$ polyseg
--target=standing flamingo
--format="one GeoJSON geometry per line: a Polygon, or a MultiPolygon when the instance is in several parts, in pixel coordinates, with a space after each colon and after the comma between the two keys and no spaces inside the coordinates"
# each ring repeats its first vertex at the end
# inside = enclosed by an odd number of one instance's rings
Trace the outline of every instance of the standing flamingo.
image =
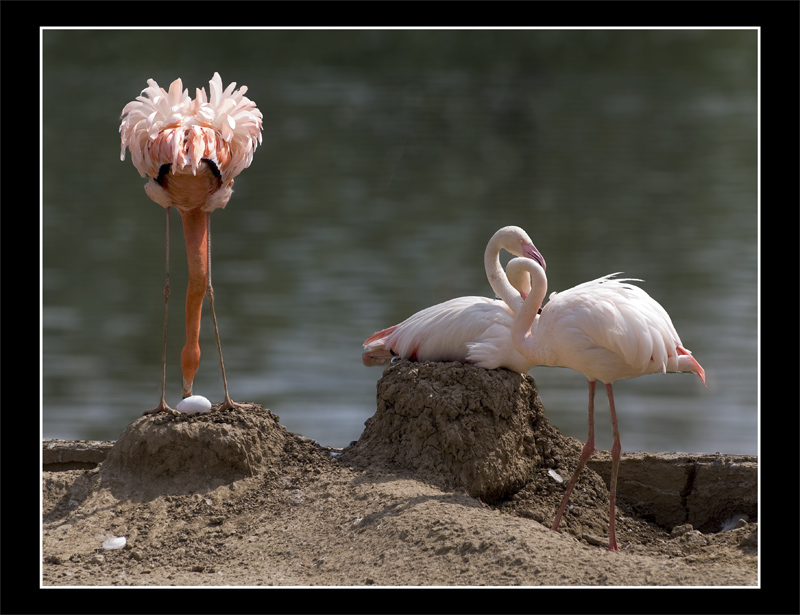
{"type": "Polygon", "coordinates": [[[510,335],[514,312],[519,310],[522,304],[521,290],[526,294],[530,287],[527,283],[519,288],[512,286],[499,264],[499,252],[501,248],[526,258],[512,260],[509,264],[512,270],[518,269],[518,265],[512,263],[519,260],[532,260],[545,267],[545,260],[522,229],[515,227],[503,227],[492,237],[485,252],[484,263],[491,285],[502,299],[497,300],[476,296],[459,297],[425,309],[413,315],[401,323],[376,333],[364,342],[363,363],[368,366],[387,364],[394,356],[417,361],[460,361],[488,368],[506,367],[519,372],[525,372],[534,365],[512,346],[510,335]]]}
{"type": "Polygon", "coordinates": [[[544,298],[547,290],[545,270],[532,260],[523,258],[531,276],[532,290],[512,325],[512,336],[514,347],[536,365],[568,367],[584,374],[589,380],[588,438],[552,525],[553,531],[557,530],[571,493],[583,468],[594,450],[594,392],[596,379],[606,384],[613,434],[610,498],[609,551],[617,550],[615,527],[615,501],[617,476],[621,450],[612,387],[614,381],[654,373],[689,372],[698,374],[705,386],[704,370],[683,345],[666,311],[642,289],[627,283],[635,280],[616,278],[611,274],[559,293],[553,293],[538,317],[536,308],[544,298]]]}
{"type": "Polygon", "coordinates": [[[160,405],[144,414],[173,411],[165,402],[166,340],[167,314],[169,293],[169,216],[171,207],[177,207],[182,219],[189,270],[189,279],[186,301],[186,343],[181,353],[184,398],[192,395],[193,381],[200,362],[199,333],[203,298],[208,293],[220,360],[225,394],[223,409],[232,409],[238,406],[229,396],[216,319],[210,267],[210,212],[225,207],[231,196],[234,178],[251,163],[257,144],[261,143],[262,114],[253,102],[245,96],[247,86],[234,91],[235,81],[224,90],[219,74],[215,73],[209,84],[209,97],[204,88],[196,90],[196,99],[191,99],[180,78],[171,83],[168,93],[150,78],[141,95],[123,108],[121,127],[121,160],[125,159],[126,146],[130,151],[133,163],[141,176],[150,178],[144,189],[151,199],[166,209],[166,267],[164,333],[162,351],[162,391],[160,405]]]}

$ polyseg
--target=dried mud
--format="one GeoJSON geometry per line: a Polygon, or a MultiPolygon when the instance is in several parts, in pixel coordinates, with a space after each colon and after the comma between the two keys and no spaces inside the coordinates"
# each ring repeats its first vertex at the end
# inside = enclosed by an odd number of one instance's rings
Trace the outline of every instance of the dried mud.
{"type": "Polygon", "coordinates": [[[452,363],[402,363],[390,366],[377,385],[377,409],[358,441],[339,451],[287,431],[272,412],[256,404],[228,413],[145,416],[130,424],[116,443],[45,442],[43,482],[43,586],[95,586],[287,586],[752,586],[758,583],[756,458],[742,456],[623,453],[617,511],[618,552],[607,551],[609,456],[596,453],[578,482],[559,532],[548,529],[583,445],[549,425],[531,376],[452,363]],[[102,549],[104,539],[125,535],[128,544],[117,550],[102,549]]]}

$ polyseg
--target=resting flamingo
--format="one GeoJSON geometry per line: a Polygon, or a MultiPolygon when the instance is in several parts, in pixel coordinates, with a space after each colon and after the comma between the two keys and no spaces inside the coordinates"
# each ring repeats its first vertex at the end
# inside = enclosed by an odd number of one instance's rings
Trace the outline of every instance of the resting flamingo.
{"type": "Polygon", "coordinates": [[[189,270],[189,279],[186,301],[186,343],[181,353],[184,398],[192,395],[193,383],[200,361],[199,333],[203,298],[208,294],[222,373],[225,398],[222,409],[231,409],[238,406],[229,396],[216,319],[210,267],[210,212],[226,206],[231,196],[234,178],[251,163],[257,144],[261,143],[262,114],[253,102],[245,96],[247,86],[234,91],[235,81],[223,90],[220,74],[214,73],[207,96],[204,88],[196,90],[196,99],[190,98],[180,79],[173,81],[168,92],[151,79],[141,95],[123,108],[121,127],[121,160],[125,159],[126,146],[130,151],[133,163],[142,177],[149,176],[145,191],[152,200],[166,209],[166,268],[164,326],[162,352],[162,391],[160,405],[144,414],[175,411],[165,402],[166,336],[169,284],[169,213],[173,206],[177,208],[182,219],[189,270]]]}
{"type": "MultiPolygon", "coordinates": [[[[512,271],[519,266],[512,262],[519,260],[534,260],[544,268],[544,259],[525,233],[518,227],[504,227],[493,236],[487,247],[484,258],[485,267],[492,286],[502,299],[498,300],[477,296],[460,297],[427,308],[413,315],[401,323],[376,333],[365,341],[362,361],[369,366],[387,364],[395,356],[416,361],[459,361],[489,368],[505,367],[520,372],[526,372],[533,364],[513,348],[510,337],[511,325],[514,318],[514,310],[519,310],[523,301],[520,290],[511,285],[499,262],[499,249],[505,249],[514,254],[524,254],[524,258],[510,261],[512,271]]],[[[527,283],[523,290],[530,289],[527,283]]]]}
{"type": "Polygon", "coordinates": [[[616,485],[621,449],[612,388],[613,381],[654,373],[681,372],[697,373],[705,385],[704,370],[683,345],[666,311],[642,289],[630,284],[631,279],[614,278],[617,274],[611,274],[558,293],[553,293],[539,316],[535,307],[544,299],[547,289],[547,279],[544,269],[531,259],[525,259],[521,265],[529,269],[532,289],[512,325],[513,346],[536,365],[568,367],[584,374],[589,380],[588,438],[557,512],[551,530],[557,530],[571,493],[583,468],[594,450],[594,393],[596,379],[605,384],[609,403],[613,435],[610,499],[609,550],[618,550],[615,532],[615,507],[616,485]]]}

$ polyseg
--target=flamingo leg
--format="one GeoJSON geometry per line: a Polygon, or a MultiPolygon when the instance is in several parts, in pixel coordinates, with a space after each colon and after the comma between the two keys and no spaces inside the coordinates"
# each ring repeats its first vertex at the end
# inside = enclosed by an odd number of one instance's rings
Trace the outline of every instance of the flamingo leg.
{"type": "Polygon", "coordinates": [[[206,293],[207,275],[208,240],[206,214],[198,209],[180,210],[183,226],[187,256],[189,279],[186,298],[186,343],[181,352],[181,367],[183,379],[183,397],[192,396],[193,381],[199,366],[200,359],[199,334],[203,299],[206,293]]]}
{"type": "Polygon", "coordinates": [[[618,550],[616,541],[615,522],[615,506],[617,479],[621,450],[621,446],[613,396],[612,384],[608,383],[606,386],[609,403],[614,441],[611,451],[612,459],[612,463],[610,485],[610,504],[609,537],[609,550],[614,551],[618,550]]]}
{"type": "Polygon", "coordinates": [[[164,291],[165,303],[162,350],[162,370],[161,397],[159,405],[155,409],[144,412],[144,415],[153,414],[161,412],[177,412],[174,409],[168,406],[165,400],[166,347],[168,314],[168,301],[170,293],[169,270],[169,260],[170,226],[169,222],[170,208],[166,207],[166,277],[164,291]]]}
{"type": "Polygon", "coordinates": [[[589,380],[588,434],[587,441],[583,448],[579,462],[572,476],[564,496],[557,512],[551,530],[557,531],[562,517],[573,489],[586,463],[595,449],[594,440],[594,417],[593,419],[594,406],[595,380],[589,380]]]}
{"type": "Polygon", "coordinates": [[[230,410],[241,407],[242,405],[231,400],[229,395],[225,370],[221,348],[221,346],[214,306],[214,294],[211,282],[211,265],[210,242],[210,212],[206,214],[206,226],[208,235],[207,244],[207,279],[206,292],[209,297],[211,310],[220,362],[224,389],[225,398],[221,410],[230,410]]]}

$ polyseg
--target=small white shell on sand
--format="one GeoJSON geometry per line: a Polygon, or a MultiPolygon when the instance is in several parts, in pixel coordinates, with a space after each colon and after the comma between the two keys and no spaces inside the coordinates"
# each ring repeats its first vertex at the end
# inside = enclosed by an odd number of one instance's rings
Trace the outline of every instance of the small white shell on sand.
{"type": "Polygon", "coordinates": [[[203,413],[209,411],[212,405],[208,399],[199,395],[192,395],[184,399],[176,405],[176,409],[178,412],[189,413],[203,413]]]}
{"type": "Polygon", "coordinates": [[[118,549],[124,547],[126,544],[126,537],[116,537],[110,538],[106,540],[102,543],[102,547],[106,549],[118,549]]]}
{"type": "Polygon", "coordinates": [[[559,483],[563,483],[563,479],[556,471],[552,469],[548,471],[548,475],[552,478],[557,482],[559,483]]]}

